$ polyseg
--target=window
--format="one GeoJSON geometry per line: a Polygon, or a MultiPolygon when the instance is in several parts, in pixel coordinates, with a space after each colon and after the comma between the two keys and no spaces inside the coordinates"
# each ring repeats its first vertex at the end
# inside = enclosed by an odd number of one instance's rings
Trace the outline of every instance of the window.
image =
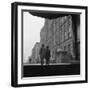
{"type": "Polygon", "coordinates": [[[60,17],[59,19],[59,26],[61,27],[62,24],[61,19],[60,17]]]}
{"type": "Polygon", "coordinates": [[[59,41],[60,37],[60,31],[58,30],[57,29],[55,37],[56,43],[56,44],[60,44],[60,39],[59,41]]]}
{"type": "Polygon", "coordinates": [[[64,35],[66,41],[68,38],[68,27],[67,26],[68,22],[66,22],[65,24],[65,28],[64,35]]]}
{"type": "Polygon", "coordinates": [[[60,29],[60,33],[59,37],[60,39],[59,38],[61,44],[61,31],[60,29]]]}
{"type": "Polygon", "coordinates": [[[71,45],[70,43],[68,46],[68,52],[72,53],[71,52],[71,48],[72,50],[71,45]]]}
{"type": "Polygon", "coordinates": [[[66,46],[64,46],[64,51],[66,51],[66,46]]]}
{"type": "Polygon", "coordinates": [[[71,37],[72,35],[71,31],[72,33],[71,29],[72,31],[72,22],[70,17],[68,24],[68,28],[69,26],[68,31],[68,36],[71,37]]]}
{"type": "Polygon", "coordinates": [[[63,38],[61,38],[63,43],[64,39],[64,25],[62,25],[61,37],[63,38]]]}

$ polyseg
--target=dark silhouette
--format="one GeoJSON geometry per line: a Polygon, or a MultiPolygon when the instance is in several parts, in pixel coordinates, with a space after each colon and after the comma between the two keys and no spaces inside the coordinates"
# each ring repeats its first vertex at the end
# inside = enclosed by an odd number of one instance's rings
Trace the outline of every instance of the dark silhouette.
{"type": "Polygon", "coordinates": [[[47,46],[46,49],[45,53],[46,65],[49,65],[50,61],[50,55],[51,57],[50,52],[49,46],[47,46]]]}
{"type": "Polygon", "coordinates": [[[41,65],[43,65],[44,64],[45,52],[44,44],[41,45],[43,46],[41,46],[39,54],[40,54],[41,65]]]}
{"type": "Polygon", "coordinates": [[[29,58],[29,62],[30,64],[32,60],[30,56],[29,58]]]}

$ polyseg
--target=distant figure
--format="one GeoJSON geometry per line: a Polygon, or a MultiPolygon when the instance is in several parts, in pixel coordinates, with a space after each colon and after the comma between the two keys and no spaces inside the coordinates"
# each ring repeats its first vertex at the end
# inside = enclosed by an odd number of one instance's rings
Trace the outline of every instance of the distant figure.
{"type": "Polygon", "coordinates": [[[45,53],[45,48],[43,43],[40,49],[39,56],[40,54],[41,65],[45,64],[44,63],[45,53]]]}
{"type": "Polygon", "coordinates": [[[32,59],[30,57],[29,59],[29,63],[31,63],[32,59]]]}
{"type": "Polygon", "coordinates": [[[50,52],[49,46],[47,46],[46,49],[45,53],[46,65],[49,65],[50,61],[50,55],[51,57],[50,52]]]}

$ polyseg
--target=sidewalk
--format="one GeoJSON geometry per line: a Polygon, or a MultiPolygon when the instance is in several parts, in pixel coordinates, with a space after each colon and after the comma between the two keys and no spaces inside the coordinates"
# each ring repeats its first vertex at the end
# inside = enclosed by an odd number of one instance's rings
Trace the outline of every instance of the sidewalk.
{"type": "MultiPolygon", "coordinates": [[[[75,64],[79,64],[81,62],[77,60],[70,60],[69,62],[65,63],[51,63],[48,65],[66,65],[75,64]]],[[[32,65],[42,65],[39,63],[35,64],[24,64],[25,66],[32,65]]],[[[44,66],[46,66],[45,63],[44,66]]]]}

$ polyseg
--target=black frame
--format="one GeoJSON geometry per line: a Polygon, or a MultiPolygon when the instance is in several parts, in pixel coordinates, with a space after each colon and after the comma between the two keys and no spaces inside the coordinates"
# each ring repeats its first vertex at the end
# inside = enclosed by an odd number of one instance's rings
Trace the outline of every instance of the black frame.
{"type": "Polygon", "coordinates": [[[88,41],[87,43],[88,39],[87,37],[88,29],[88,20],[87,22],[88,18],[88,7],[86,6],[81,6],[65,5],[60,5],[50,4],[34,3],[29,3],[19,2],[15,2],[11,4],[11,33],[12,31],[11,36],[11,84],[13,87],[17,87],[30,86],[34,86],[47,85],[51,85],[62,84],[66,84],[81,83],[87,83],[88,81],[88,67],[87,69],[88,65],[87,56],[88,52],[87,54],[88,50],[87,52],[88,46],[88,41]],[[85,11],[85,21],[86,25],[85,30],[85,47],[86,45],[85,50],[85,55],[86,57],[85,60],[86,58],[85,63],[85,80],[81,81],[80,80],[78,81],[74,81],[58,82],[43,83],[27,84],[17,84],[18,76],[18,71],[17,73],[18,69],[18,64],[17,66],[18,62],[18,35],[17,37],[18,33],[18,12],[17,7],[18,5],[31,6],[35,6],[39,7],[37,6],[42,7],[40,6],[48,7],[63,8],[69,8],[80,9],[84,9],[85,11]]]}

